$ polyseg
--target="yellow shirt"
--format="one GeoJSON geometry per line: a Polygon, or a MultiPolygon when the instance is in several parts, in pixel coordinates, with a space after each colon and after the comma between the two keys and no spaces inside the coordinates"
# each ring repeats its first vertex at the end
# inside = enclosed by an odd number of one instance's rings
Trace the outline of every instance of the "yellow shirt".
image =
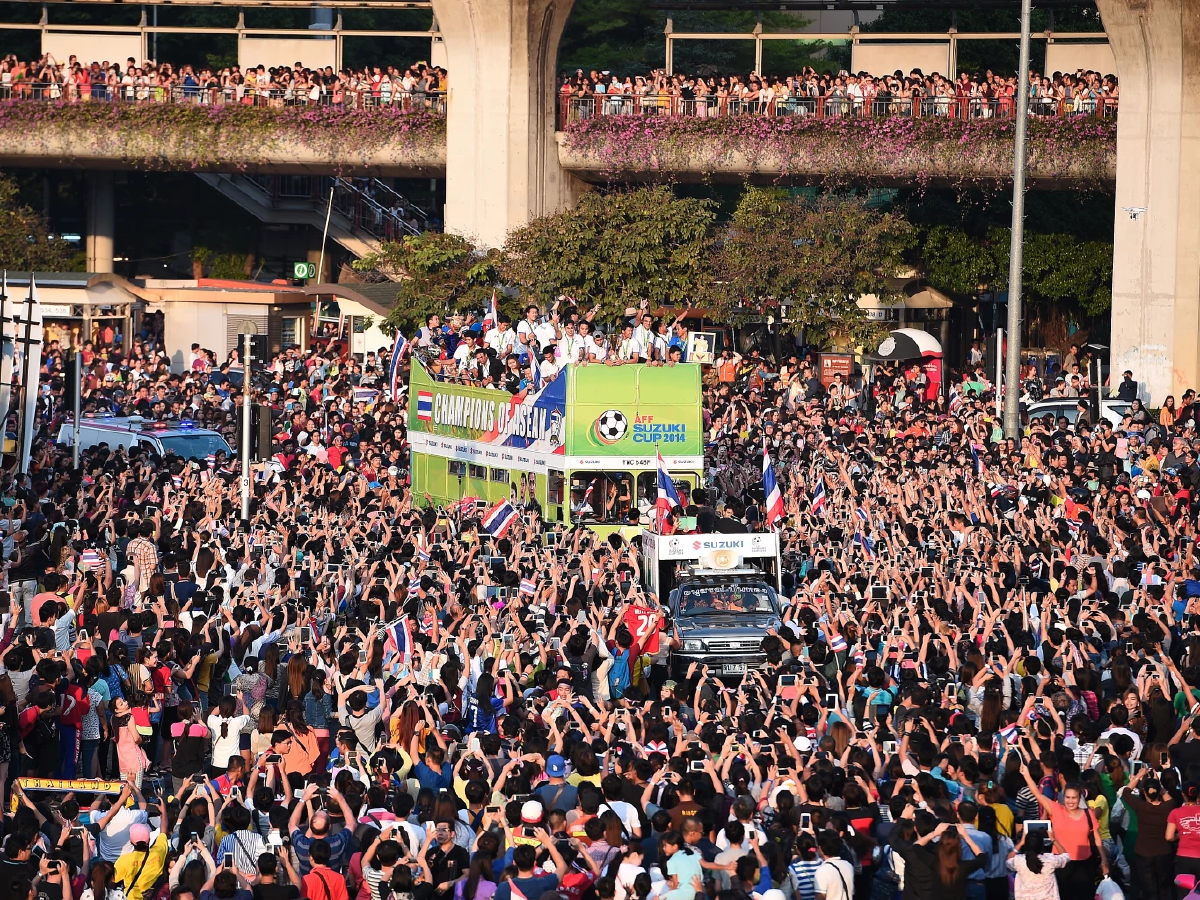
{"type": "Polygon", "coordinates": [[[990,804],[990,808],[994,810],[996,815],[996,829],[997,833],[1010,839],[1013,837],[1014,819],[1014,814],[1007,804],[1001,803],[990,804]]]}
{"type": "Polygon", "coordinates": [[[125,893],[128,900],[143,900],[164,870],[168,851],[168,843],[165,835],[160,834],[151,844],[147,853],[135,852],[123,853],[115,865],[114,879],[117,884],[126,884],[125,893]]]}

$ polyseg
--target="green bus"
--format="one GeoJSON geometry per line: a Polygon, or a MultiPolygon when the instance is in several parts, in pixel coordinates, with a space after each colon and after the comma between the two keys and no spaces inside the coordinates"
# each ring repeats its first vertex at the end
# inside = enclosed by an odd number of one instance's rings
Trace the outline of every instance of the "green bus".
{"type": "Polygon", "coordinates": [[[409,433],[413,495],[421,502],[451,503],[473,498],[482,505],[508,499],[516,505],[536,500],[547,523],[584,524],[603,535],[618,529],[627,537],[638,533],[657,497],[656,451],[660,453],[679,490],[690,491],[703,483],[703,421],[700,365],[567,365],[555,378],[523,395],[436,380],[414,359],[410,379],[409,433]]]}

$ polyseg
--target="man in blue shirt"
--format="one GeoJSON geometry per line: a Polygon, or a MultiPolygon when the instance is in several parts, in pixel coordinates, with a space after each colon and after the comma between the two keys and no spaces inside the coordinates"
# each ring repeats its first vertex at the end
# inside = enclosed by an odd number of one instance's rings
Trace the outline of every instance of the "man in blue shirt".
{"type": "MultiPolygon", "coordinates": [[[[330,834],[330,818],[323,809],[313,810],[313,798],[318,794],[318,785],[309,783],[305,789],[290,818],[288,826],[292,847],[295,851],[298,864],[297,870],[301,876],[308,874],[312,867],[311,848],[314,841],[323,840],[330,846],[329,867],[339,870],[350,861],[344,856],[353,834],[354,828],[345,828],[335,834],[330,834]],[[299,829],[301,816],[306,810],[308,817],[308,829],[303,831],[299,829]]],[[[337,788],[331,785],[328,789],[328,797],[339,805],[345,822],[353,823],[356,817],[337,788]]]]}
{"type": "MultiPolygon", "coordinates": [[[[975,828],[978,811],[978,805],[970,801],[962,801],[957,807],[960,825],[981,852],[989,858],[994,851],[992,839],[989,835],[975,828]]],[[[987,873],[987,866],[982,866],[968,875],[967,894],[968,900],[985,900],[985,880],[987,873]]],[[[974,859],[976,854],[964,840],[962,846],[962,860],[974,859]]]]}
{"type": "Polygon", "coordinates": [[[453,785],[453,769],[445,760],[445,749],[440,745],[441,737],[435,732],[431,731],[426,733],[426,749],[424,758],[420,759],[417,750],[418,733],[414,733],[410,754],[412,758],[419,760],[414,767],[413,774],[422,788],[429,788],[435,792],[450,789],[453,785]]]}

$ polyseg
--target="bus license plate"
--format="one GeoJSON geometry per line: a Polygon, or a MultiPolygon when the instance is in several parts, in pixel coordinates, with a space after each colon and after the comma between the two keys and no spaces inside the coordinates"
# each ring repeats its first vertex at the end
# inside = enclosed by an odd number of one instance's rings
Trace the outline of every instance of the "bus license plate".
{"type": "Polygon", "coordinates": [[[722,675],[738,675],[745,674],[747,670],[746,664],[742,663],[736,663],[732,664],[722,664],[722,675]]]}

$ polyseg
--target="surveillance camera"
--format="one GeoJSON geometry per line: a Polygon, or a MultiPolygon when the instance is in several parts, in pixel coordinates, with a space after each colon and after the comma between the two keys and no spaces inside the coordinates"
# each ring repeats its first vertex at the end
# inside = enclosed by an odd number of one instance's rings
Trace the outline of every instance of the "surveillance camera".
{"type": "Polygon", "coordinates": [[[1129,218],[1134,221],[1138,220],[1141,215],[1146,211],[1146,207],[1127,207],[1122,208],[1129,214],[1129,218]]]}

